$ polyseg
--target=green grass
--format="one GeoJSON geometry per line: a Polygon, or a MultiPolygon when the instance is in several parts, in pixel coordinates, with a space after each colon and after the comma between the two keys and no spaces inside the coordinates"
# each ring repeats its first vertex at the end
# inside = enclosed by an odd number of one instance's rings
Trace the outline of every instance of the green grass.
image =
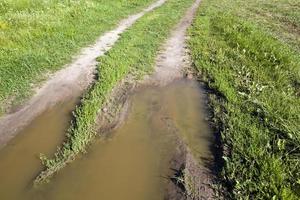
{"type": "Polygon", "coordinates": [[[95,122],[98,112],[114,87],[129,74],[134,74],[137,79],[141,78],[143,74],[151,72],[154,64],[155,58],[159,48],[168,36],[172,28],[180,19],[188,6],[190,6],[193,0],[168,0],[163,6],[141,18],[134,26],[124,33],[113,49],[108,52],[105,56],[99,59],[100,63],[98,67],[99,77],[97,81],[91,89],[86,94],[83,99],[81,106],[77,107],[75,114],[75,119],[68,132],[66,141],[52,159],[48,159],[44,156],[41,157],[46,168],[34,182],[37,184],[48,181],[51,176],[75,158],[78,153],[83,153],[88,145],[96,135],[95,130],[95,122]]]}
{"type": "Polygon", "coordinates": [[[223,158],[225,163],[219,177],[227,188],[231,199],[300,199],[300,77],[299,35],[300,23],[299,1],[293,0],[251,0],[246,2],[241,0],[204,0],[191,30],[189,44],[195,67],[199,72],[199,76],[216,92],[210,96],[210,103],[214,111],[214,120],[221,133],[221,138],[223,145],[223,158]]]}
{"type": "Polygon", "coordinates": [[[122,19],[130,14],[139,10],[155,0],[60,0],[49,1],[25,0],[1,0],[0,3],[0,115],[9,110],[11,106],[21,102],[32,93],[32,87],[47,77],[47,75],[63,67],[63,65],[71,60],[71,56],[77,53],[80,48],[93,42],[99,36],[106,31],[113,28],[122,19]]]}

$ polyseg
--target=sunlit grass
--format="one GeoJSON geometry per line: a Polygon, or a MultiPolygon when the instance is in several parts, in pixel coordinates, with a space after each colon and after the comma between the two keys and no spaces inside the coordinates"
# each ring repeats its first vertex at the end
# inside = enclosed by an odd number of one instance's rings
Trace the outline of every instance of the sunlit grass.
{"type": "Polygon", "coordinates": [[[31,89],[44,79],[51,73],[63,67],[80,48],[93,42],[99,36],[106,31],[113,28],[121,19],[153,2],[153,0],[82,0],[56,0],[52,1],[32,0],[1,0],[0,3],[0,114],[5,112],[13,105],[19,103],[31,94],[31,89]]]}
{"type": "Polygon", "coordinates": [[[282,0],[274,2],[270,1],[251,0],[246,3],[242,1],[222,0],[204,0],[202,6],[199,10],[197,18],[190,31],[190,46],[193,60],[196,68],[208,85],[222,95],[211,95],[211,105],[214,110],[214,119],[221,131],[221,135],[224,148],[224,158],[225,164],[220,177],[228,187],[232,199],[299,199],[300,179],[300,86],[300,68],[299,43],[299,32],[294,32],[300,28],[300,13],[295,12],[296,1],[282,0]],[[293,29],[289,26],[294,23],[293,29]]]}

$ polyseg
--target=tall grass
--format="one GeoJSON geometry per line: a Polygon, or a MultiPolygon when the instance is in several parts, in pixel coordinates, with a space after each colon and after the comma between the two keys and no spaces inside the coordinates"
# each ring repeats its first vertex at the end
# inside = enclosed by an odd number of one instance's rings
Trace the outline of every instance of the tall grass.
{"type": "Polygon", "coordinates": [[[75,119],[68,132],[66,141],[57,152],[52,159],[48,159],[44,156],[41,157],[46,168],[36,179],[34,183],[39,184],[48,181],[51,176],[75,158],[78,153],[84,152],[87,146],[95,136],[95,121],[99,110],[109,95],[115,85],[129,74],[134,74],[137,79],[142,77],[142,74],[149,73],[152,69],[156,54],[163,41],[167,38],[171,29],[179,20],[188,6],[191,5],[192,0],[169,0],[164,5],[153,12],[146,15],[141,19],[131,28],[127,32],[123,33],[121,38],[114,47],[103,57],[99,58],[100,64],[98,67],[99,77],[95,84],[85,95],[81,106],[76,109],[75,114],[75,119]]]}
{"type": "Polygon", "coordinates": [[[39,0],[1,0],[0,3],[0,115],[6,111],[13,105],[19,103],[31,94],[32,87],[42,80],[46,78],[48,74],[59,69],[66,63],[71,60],[71,56],[75,54],[80,48],[89,44],[104,32],[112,28],[123,18],[154,1],[152,0],[132,0],[128,1],[124,0],[57,0],[51,1],[39,0]]]}
{"type": "Polygon", "coordinates": [[[214,110],[214,119],[221,132],[224,151],[223,157],[225,164],[220,176],[230,193],[230,197],[234,199],[300,199],[300,86],[300,58],[298,48],[299,41],[293,38],[299,37],[299,33],[294,31],[300,28],[300,14],[292,12],[296,1],[282,0],[274,2],[270,1],[251,0],[246,3],[242,1],[222,0],[204,0],[202,6],[199,10],[197,19],[190,31],[190,48],[195,67],[200,73],[203,80],[220,95],[211,95],[211,105],[214,110]],[[280,22],[280,28],[276,29],[277,24],[273,24],[273,19],[286,19],[280,22]],[[291,21],[295,23],[292,31],[289,26],[291,21]],[[243,8],[239,10],[236,6],[244,4],[243,8]],[[291,7],[291,13],[286,10],[291,7]],[[256,16],[258,12],[263,14],[256,16]]]}

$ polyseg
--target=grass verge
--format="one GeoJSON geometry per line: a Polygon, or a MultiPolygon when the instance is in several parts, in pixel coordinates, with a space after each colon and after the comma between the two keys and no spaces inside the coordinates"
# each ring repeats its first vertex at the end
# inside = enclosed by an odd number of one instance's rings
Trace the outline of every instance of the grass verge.
{"type": "Polygon", "coordinates": [[[78,50],[92,42],[103,33],[107,30],[111,29],[122,19],[154,1],[152,0],[132,0],[128,1],[124,0],[68,0],[56,1],[16,0],[1,0],[0,3],[0,100],[0,114],[7,112],[13,104],[18,104],[31,94],[32,87],[40,81],[46,78],[48,74],[60,69],[63,65],[71,60],[71,56],[75,54],[78,50]]]}
{"type": "Polygon", "coordinates": [[[68,132],[66,141],[52,159],[48,159],[44,156],[40,156],[46,168],[35,180],[35,184],[39,184],[49,180],[51,176],[75,158],[77,154],[84,152],[87,146],[96,135],[95,128],[95,122],[99,110],[105,102],[113,88],[123,79],[129,74],[134,74],[138,80],[143,75],[152,71],[156,55],[161,45],[168,36],[172,28],[184,14],[186,8],[190,6],[193,0],[168,0],[163,6],[148,14],[143,17],[131,28],[123,34],[121,38],[116,44],[113,49],[108,52],[105,56],[99,58],[100,64],[98,67],[99,77],[97,81],[91,89],[87,92],[82,101],[82,105],[75,109],[75,118],[68,132]]]}
{"type": "Polygon", "coordinates": [[[210,96],[211,104],[214,111],[214,119],[220,131],[223,144],[223,158],[225,163],[220,176],[228,190],[231,199],[300,199],[300,71],[299,40],[300,20],[300,13],[295,11],[295,5],[299,10],[299,4],[292,0],[280,0],[275,2],[270,0],[251,0],[246,3],[240,0],[203,0],[196,19],[190,31],[190,37],[189,44],[195,67],[199,72],[199,76],[216,92],[210,96]]]}

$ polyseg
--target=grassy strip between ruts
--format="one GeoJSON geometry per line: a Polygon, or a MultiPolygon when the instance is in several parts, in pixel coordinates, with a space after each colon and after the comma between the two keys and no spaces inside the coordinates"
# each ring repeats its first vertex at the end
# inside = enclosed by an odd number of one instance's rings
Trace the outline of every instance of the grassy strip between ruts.
{"type": "Polygon", "coordinates": [[[207,82],[209,87],[216,92],[210,96],[216,126],[220,129],[223,146],[223,158],[225,163],[220,176],[229,190],[230,199],[300,199],[300,81],[300,59],[297,47],[298,41],[291,39],[299,37],[300,23],[299,24],[300,15],[292,12],[287,14],[288,7],[294,8],[293,0],[267,1],[253,0],[248,2],[237,0],[204,0],[198,12],[197,18],[190,30],[190,37],[189,44],[195,67],[199,72],[201,79],[207,82]],[[286,20],[278,22],[282,29],[273,28],[273,15],[286,20]],[[285,30],[291,34],[283,34],[281,30],[285,30]],[[259,17],[248,17],[255,16],[260,13],[259,17]]]}
{"type": "Polygon", "coordinates": [[[0,3],[0,114],[4,113],[10,109],[12,105],[17,104],[23,101],[31,94],[31,88],[43,79],[47,78],[48,74],[56,71],[63,67],[80,48],[89,44],[106,31],[113,28],[122,19],[155,1],[153,0],[82,0],[41,1],[31,0],[1,0],[0,3]]]}
{"type": "Polygon", "coordinates": [[[163,6],[141,18],[134,26],[124,33],[113,49],[109,51],[106,55],[100,58],[100,63],[98,67],[99,78],[92,88],[86,94],[83,99],[81,106],[76,109],[75,114],[75,119],[68,132],[67,139],[61,148],[60,148],[52,159],[48,159],[43,156],[41,157],[46,168],[35,180],[35,184],[39,184],[48,180],[56,172],[75,158],[77,154],[84,152],[87,146],[95,136],[95,121],[99,110],[107,98],[114,87],[124,78],[130,73],[137,75],[137,78],[142,77],[143,74],[151,72],[159,48],[164,41],[168,36],[170,31],[183,15],[187,7],[190,6],[193,0],[168,0],[163,6]]]}

